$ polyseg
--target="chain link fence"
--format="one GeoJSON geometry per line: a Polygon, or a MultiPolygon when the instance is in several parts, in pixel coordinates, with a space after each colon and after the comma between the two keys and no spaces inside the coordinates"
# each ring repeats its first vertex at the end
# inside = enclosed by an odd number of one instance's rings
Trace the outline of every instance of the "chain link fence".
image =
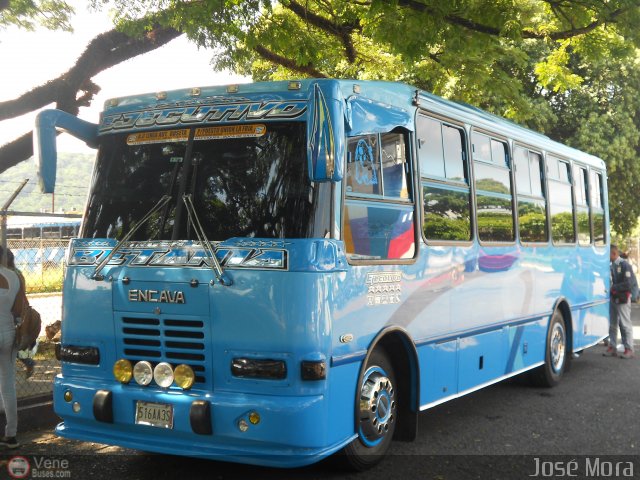
{"type": "Polygon", "coordinates": [[[60,372],[60,363],[55,357],[55,345],[59,339],[59,335],[54,335],[60,328],[62,305],[62,286],[65,262],[65,253],[69,239],[40,239],[8,239],[8,246],[14,254],[16,268],[20,270],[25,278],[27,294],[30,304],[40,313],[42,320],[42,328],[36,348],[28,352],[19,352],[16,361],[16,385],[19,404],[26,399],[51,393],[55,376],[60,372]]]}

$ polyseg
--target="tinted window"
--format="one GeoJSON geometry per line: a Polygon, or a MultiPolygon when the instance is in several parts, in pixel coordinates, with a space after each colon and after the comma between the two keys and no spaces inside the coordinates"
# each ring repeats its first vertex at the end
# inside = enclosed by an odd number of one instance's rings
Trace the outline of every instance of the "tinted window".
{"type": "Polygon", "coordinates": [[[591,206],[591,211],[593,226],[593,238],[595,245],[602,246],[606,244],[606,236],[607,232],[606,225],[606,219],[604,210],[603,185],[603,178],[601,173],[592,172],[591,177],[591,197],[592,201],[591,206]]]}
{"type": "Polygon", "coordinates": [[[479,239],[483,241],[509,242],[515,239],[514,219],[513,215],[511,179],[506,143],[475,132],[472,137],[474,148],[474,169],[476,193],[477,223],[479,239]]]}
{"type": "Polygon", "coordinates": [[[346,204],[345,209],[344,237],[346,249],[351,259],[361,259],[378,260],[412,258],[414,254],[415,246],[413,222],[413,208],[400,205],[393,206],[384,204],[375,205],[373,202],[351,201],[346,204]]]}
{"type": "Polygon", "coordinates": [[[472,239],[471,220],[470,189],[468,185],[467,174],[465,135],[462,129],[419,115],[417,121],[422,179],[424,216],[423,231],[427,240],[442,241],[468,241],[472,239]],[[435,148],[423,149],[425,138],[432,138],[435,143],[442,144],[441,150],[435,148]],[[433,166],[441,162],[441,167],[433,166]]]}
{"type": "Polygon", "coordinates": [[[421,175],[436,178],[444,178],[461,181],[465,181],[464,154],[464,133],[458,128],[452,127],[430,118],[419,116],[417,122],[417,132],[421,175]]]}
{"type": "Polygon", "coordinates": [[[539,197],[543,197],[542,170],[543,163],[542,162],[542,157],[540,154],[529,151],[529,166],[530,172],[531,190],[531,194],[539,197]]]}
{"type": "Polygon", "coordinates": [[[457,189],[439,185],[428,184],[423,184],[424,210],[424,223],[423,228],[426,238],[432,240],[467,241],[471,240],[471,229],[469,195],[468,189],[457,189]]]}
{"type": "Polygon", "coordinates": [[[521,242],[546,242],[548,238],[545,202],[541,200],[526,199],[518,199],[518,206],[519,230],[521,242]]]}
{"type": "Polygon", "coordinates": [[[571,196],[571,185],[555,181],[549,181],[549,187],[552,240],[556,243],[560,244],[575,243],[575,234],[573,220],[573,210],[571,196]]]}
{"type": "Polygon", "coordinates": [[[344,212],[343,237],[348,257],[353,260],[380,260],[413,258],[415,251],[414,208],[411,202],[411,180],[407,154],[407,134],[398,132],[351,137],[348,141],[349,158],[347,168],[347,188],[344,212]]]}
{"type": "Polygon", "coordinates": [[[478,160],[487,162],[492,164],[492,158],[491,139],[484,135],[476,133],[472,134],[473,148],[473,156],[474,160],[478,160]]]}
{"type": "Polygon", "coordinates": [[[306,153],[306,132],[304,123],[253,124],[255,135],[228,138],[207,136],[208,129],[196,129],[202,139],[195,137],[190,146],[184,131],[151,132],[153,136],[142,134],[118,134],[103,137],[98,155],[93,185],[83,228],[85,237],[121,239],[166,193],[173,199],[136,232],[132,240],[168,239],[195,239],[194,228],[189,228],[185,214],[176,226],[176,212],[184,207],[178,194],[180,185],[186,185],[186,193],[193,193],[193,202],[209,240],[222,240],[232,237],[300,238],[323,237],[330,228],[328,210],[330,188],[322,184],[311,184],[307,170],[306,153]]]}
{"type": "Polygon", "coordinates": [[[514,162],[516,173],[516,189],[519,194],[531,194],[531,188],[529,162],[528,150],[521,147],[514,147],[514,162]]]}
{"type": "Polygon", "coordinates": [[[396,133],[390,133],[381,135],[381,157],[383,185],[383,193],[385,197],[405,199],[409,199],[408,180],[408,175],[405,138],[402,134],[396,133]]]}
{"type": "Polygon", "coordinates": [[[419,115],[417,124],[418,147],[420,162],[420,171],[423,176],[437,177],[444,178],[445,176],[444,153],[441,122],[419,115]]]}
{"type": "Polygon", "coordinates": [[[379,153],[378,135],[368,135],[351,138],[348,141],[347,184],[347,192],[352,193],[382,195],[382,183],[379,153]]]}

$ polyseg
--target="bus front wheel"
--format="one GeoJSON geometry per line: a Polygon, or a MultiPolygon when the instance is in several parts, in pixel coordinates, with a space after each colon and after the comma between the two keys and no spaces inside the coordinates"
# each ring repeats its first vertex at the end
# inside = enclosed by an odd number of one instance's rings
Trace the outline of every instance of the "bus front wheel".
{"type": "Polygon", "coordinates": [[[568,364],[570,357],[568,350],[568,335],[565,320],[561,312],[556,310],[553,314],[550,322],[547,337],[545,357],[545,363],[531,372],[531,381],[534,386],[550,388],[556,386],[560,381],[564,373],[568,368],[568,364]]]}
{"type": "Polygon", "coordinates": [[[356,421],[358,437],[343,449],[342,453],[349,467],[359,471],[365,470],[380,462],[390,446],[397,423],[398,404],[396,379],[393,366],[384,350],[378,348],[371,353],[359,386],[356,404],[356,421]]]}

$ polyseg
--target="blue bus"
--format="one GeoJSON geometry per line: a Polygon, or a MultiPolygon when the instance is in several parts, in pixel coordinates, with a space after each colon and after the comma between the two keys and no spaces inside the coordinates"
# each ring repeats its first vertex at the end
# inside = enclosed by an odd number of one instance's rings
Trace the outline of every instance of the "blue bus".
{"type": "Polygon", "coordinates": [[[54,383],[54,409],[62,419],[55,432],[64,437],[165,453],[279,467],[306,465],[338,452],[350,467],[364,470],[379,461],[394,439],[408,442],[416,436],[418,412],[516,375],[526,374],[535,385],[549,387],[559,383],[573,358],[608,334],[609,247],[606,173],[604,161],[473,107],[452,102],[403,84],[387,82],[312,79],[183,89],[108,100],[97,125],[53,109],[41,112],[36,122],[36,149],[43,191],[52,192],[55,181],[55,130],[66,130],[97,149],[97,159],[80,235],[70,245],[64,288],[62,341],[59,352],[63,370],[54,383]]]}

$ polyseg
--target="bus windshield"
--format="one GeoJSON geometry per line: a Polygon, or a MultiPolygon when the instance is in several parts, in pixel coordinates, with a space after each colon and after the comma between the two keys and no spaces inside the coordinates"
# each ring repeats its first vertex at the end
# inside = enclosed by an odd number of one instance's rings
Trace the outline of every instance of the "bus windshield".
{"type": "Polygon", "coordinates": [[[307,168],[305,124],[300,122],[245,125],[118,134],[105,137],[100,146],[82,236],[86,238],[122,238],[148,213],[163,195],[170,195],[171,201],[152,215],[150,219],[136,231],[131,240],[191,240],[196,238],[194,230],[188,223],[182,200],[182,194],[191,194],[195,208],[205,233],[210,240],[219,241],[232,237],[291,238],[306,238],[324,236],[329,230],[329,187],[310,182],[307,168]]]}

